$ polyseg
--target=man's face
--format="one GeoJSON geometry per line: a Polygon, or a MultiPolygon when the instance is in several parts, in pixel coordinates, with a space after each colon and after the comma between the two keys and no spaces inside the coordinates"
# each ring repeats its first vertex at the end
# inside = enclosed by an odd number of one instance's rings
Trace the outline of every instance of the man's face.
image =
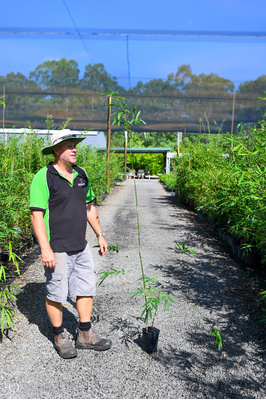
{"type": "Polygon", "coordinates": [[[71,140],[61,144],[61,145],[57,147],[56,151],[59,159],[64,162],[67,163],[74,164],[76,161],[76,157],[77,151],[76,146],[76,142],[75,140],[71,140]]]}

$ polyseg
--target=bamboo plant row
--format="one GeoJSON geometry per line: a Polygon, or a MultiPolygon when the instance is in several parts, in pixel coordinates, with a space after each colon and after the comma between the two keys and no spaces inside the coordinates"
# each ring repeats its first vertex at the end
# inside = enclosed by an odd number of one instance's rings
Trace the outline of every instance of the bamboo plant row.
{"type": "Polygon", "coordinates": [[[177,159],[175,174],[176,184],[175,188],[177,197],[181,200],[192,205],[222,232],[227,232],[240,244],[243,255],[253,252],[259,254],[261,263],[266,263],[266,121],[261,121],[257,126],[247,130],[242,126],[237,135],[219,135],[212,138],[207,146],[199,142],[182,149],[182,156],[177,159]]]}

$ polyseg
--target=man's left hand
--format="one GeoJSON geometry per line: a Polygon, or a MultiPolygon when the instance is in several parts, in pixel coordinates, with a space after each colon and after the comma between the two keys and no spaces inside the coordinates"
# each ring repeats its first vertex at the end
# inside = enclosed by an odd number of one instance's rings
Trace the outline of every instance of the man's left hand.
{"type": "Polygon", "coordinates": [[[100,256],[104,256],[107,252],[108,250],[108,246],[106,241],[104,237],[105,236],[99,236],[98,241],[100,247],[99,254],[100,256]]]}

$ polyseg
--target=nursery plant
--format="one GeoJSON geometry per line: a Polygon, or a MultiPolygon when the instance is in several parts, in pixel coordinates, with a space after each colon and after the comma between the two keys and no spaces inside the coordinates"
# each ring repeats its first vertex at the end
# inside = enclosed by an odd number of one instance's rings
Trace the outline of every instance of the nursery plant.
{"type": "MultiPolygon", "coordinates": [[[[160,291],[156,282],[156,276],[151,278],[146,276],[147,275],[142,276],[136,281],[141,283],[141,286],[137,287],[129,299],[132,299],[137,296],[144,296],[146,302],[142,305],[143,310],[140,317],[144,317],[144,320],[146,324],[146,329],[148,332],[149,326],[149,321],[151,321],[151,327],[154,327],[154,323],[155,319],[158,309],[159,305],[163,303],[163,307],[164,311],[169,311],[169,302],[175,302],[174,296],[170,294],[164,293],[160,291]]],[[[124,268],[120,270],[111,267],[108,271],[103,271],[98,273],[100,279],[98,285],[102,285],[106,278],[112,276],[116,277],[120,274],[124,276],[126,272],[124,268]]],[[[111,251],[122,254],[130,261],[127,255],[125,255],[120,251],[118,243],[115,245],[108,243],[108,251],[111,251]]],[[[143,264],[141,259],[141,263],[144,274],[143,264]]],[[[96,245],[95,248],[99,248],[99,245],[96,245]]],[[[140,253],[140,259],[141,257],[141,251],[140,253]]]]}
{"type": "Polygon", "coordinates": [[[143,283],[143,279],[145,283],[145,290],[144,288],[144,284],[140,287],[136,288],[136,289],[131,296],[130,299],[132,299],[137,296],[145,296],[145,302],[142,306],[143,310],[140,316],[144,318],[146,324],[146,328],[145,328],[147,332],[154,332],[154,324],[158,309],[159,306],[162,302],[164,305],[163,311],[169,311],[169,301],[175,303],[175,299],[171,294],[163,293],[156,287],[156,276],[151,278],[146,276],[143,277],[139,278],[138,282],[139,281],[143,283]],[[151,322],[149,325],[149,320],[151,322]]]}
{"type": "MultiPolygon", "coordinates": [[[[15,291],[16,285],[6,284],[7,279],[6,276],[7,272],[10,272],[7,266],[3,264],[0,264],[0,300],[1,322],[1,329],[2,335],[5,329],[11,328],[13,331],[14,329],[13,323],[15,318],[15,311],[10,303],[10,299],[17,300],[15,291]]],[[[20,259],[12,250],[12,244],[13,243],[9,242],[9,259],[16,267],[18,275],[20,273],[19,268],[18,261],[20,259]]]]}
{"type": "MultiPolygon", "coordinates": [[[[138,280],[141,284],[131,295],[130,299],[140,296],[144,297],[144,302],[141,315],[144,319],[146,326],[143,330],[143,349],[149,353],[157,350],[157,346],[158,336],[160,331],[154,326],[154,321],[160,304],[164,303],[164,311],[169,310],[169,302],[175,302],[174,297],[170,294],[160,292],[156,283],[156,277],[151,278],[145,275],[145,274],[141,251],[140,223],[139,219],[136,180],[134,180],[134,185],[136,205],[137,224],[138,230],[139,256],[141,276],[138,280]],[[151,334],[147,343],[145,334],[151,334]],[[151,338],[152,344],[148,343],[151,338]],[[149,325],[149,321],[151,321],[150,327],[149,325]]],[[[114,97],[114,101],[110,104],[115,107],[115,111],[111,114],[115,117],[112,124],[116,124],[128,132],[129,139],[134,136],[133,127],[137,124],[144,123],[144,121],[139,118],[140,111],[137,112],[135,107],[132,103],[132,111],[129,111],[125,102],[125,99],[119,96],[117,92],[113,92],[108,95],[114,97]]],[[[120,272],[124,274],[124,270],[119,271],[112,268],[110,270],[101,273],[102,277],[101,276],[100,284],[105,280],[107,276],[113,275],[117,276],[120,272]]],[[[109,245],[109,249],[118,253],[119,249],[118,246],[109,245]]]]}
{"type": "Polygon", "coordinates": [[[177,177],[175,189],[178,200],[187,203],[205,215],[208,220],[213,222],[219,230],[231,234],[235,242],[240,248],[243,257],[252,252],[259,255],[262,262],[266,261],[266,237],[265,233],[266,215],[266,189],[266,139],[265,135],[266,121],[260,121],[257,126],[251,128],[239,123],[238,132],[234,135],[228,134],[218,135],[205,146],[200,143],[194,143],[182,148],[182,156],[176,160],[176,173],[177,177]]]}
{"type": "Polygon", "coordinates": [[[218,330],[213,326],[211,326],[212,333],[213,334],[211,335],[216,337],[216,343],[218,347],[218,350],[221,351],[222,349],[222,341],[221,336],[218,330]]]}
{"type": "MultiPolygon", "coordinates": [[[[263,296],[259,299],[259,300],[263,302],[264,306],[266,307],[266,290],[262,292],[259,294],[263,296]]],[[[266,308],[263,308],[263,314],[260,320],[262,320],[260,321],[266,324],[266,308]]]]}
{"type": "Polygon", "coordinates": [[[179,253],[187,254],[189,255],[194,254],[192,255],[197,255],[196,251],[187,247],[184,242],[180,243],[182,244],[180,245],[175,241],[176,248],[179,253]]]}
{"type": "Polygon", "coordinates": [[[136,207],[137,222],[138,234],[139,254],[139,258],[141,270],[141,278],[138,280],[142,282],[142,287],[137,288],[131,297],[133,298],[139,295],[142,296],[144,295],[144,305],[142,306],[143,310],[141,316],[145,315],[144,316],[146,326],[145,331],[151,333],[158,332],[158,330],[154,325],[154,321],[160,304],[164,302],[164,311],[169,311],[169,301],[175,303],[174,297],[170,294],[165,293],[161,293],[156,286],[155,276],[151,278],[146,276],[145,273],[142,259],[141,248],[140,223],[139,219],[137,191],[136,180],[134,180],[134,184],[136,207]],[[149,320],[151,320],[151,324],[149,327],[149,320]]]}

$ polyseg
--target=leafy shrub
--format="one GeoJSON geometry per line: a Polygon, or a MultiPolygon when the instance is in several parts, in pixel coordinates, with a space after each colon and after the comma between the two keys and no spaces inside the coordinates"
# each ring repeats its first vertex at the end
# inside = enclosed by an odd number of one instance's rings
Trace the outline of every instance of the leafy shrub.
{"type": "Polygon", "coordinates": [[[177,177],[178,176],[174,173],[170,173],[168,174],[164,174],[160,175],[160,181],[164,183],[168,189],[176,189],[177,181],[176,183],[177,177]]]}
{"type": "Polygon", "coordinates": [[[164,161],[163,154],[142,154],[130,153],[130,148],[128,151],[127,158],[127,162],[131,164],[132,164],[134,170],[140,169],[146,171],[150,171],[151,176],[152,175],[157,175],[163,172],[164,165],[164,161]]]}
{"type": "Polygon", "coordinates": [[[232,233],[241,241],[243,247],[248,249],[257,246],[264,260],[266,260],[266,237],[265,233],[266,219],[266,140],[266,121],[261,121],[259,126],[247,131],[241,130],[237,136],[228,135],[220,136],[219,140],[211,141],[207,148],[199,143],[191,144],[187,147],[182,149],[183,156],[177,160],[176,169],[177,174],[176,189],[177,195],[187,202],[192,201],[195,205],[197,210],[202,210],[210,219],[214,219],[219,227],[223,228],[232,233]]]}
{"type": "MultiPolygon", "coordinates": [[[[107,165],[107,161],[105,153],[101,152],[97,152],[97,150],[92,148],[86,145],[81,145],[77,154],[77,164],[85,169],[87,173],[91,183],[93,190],[98,202],[101,202],[102,198],[102,195],[108,192],[107,181],[106,177],[107,165]]],[[[116,154],[111,154],[110,163],[110,182],[114,182],[118,176],[120,171],[122,170],[122,166],[120,165],[119,160],[115,155],[116,154]]]]}

